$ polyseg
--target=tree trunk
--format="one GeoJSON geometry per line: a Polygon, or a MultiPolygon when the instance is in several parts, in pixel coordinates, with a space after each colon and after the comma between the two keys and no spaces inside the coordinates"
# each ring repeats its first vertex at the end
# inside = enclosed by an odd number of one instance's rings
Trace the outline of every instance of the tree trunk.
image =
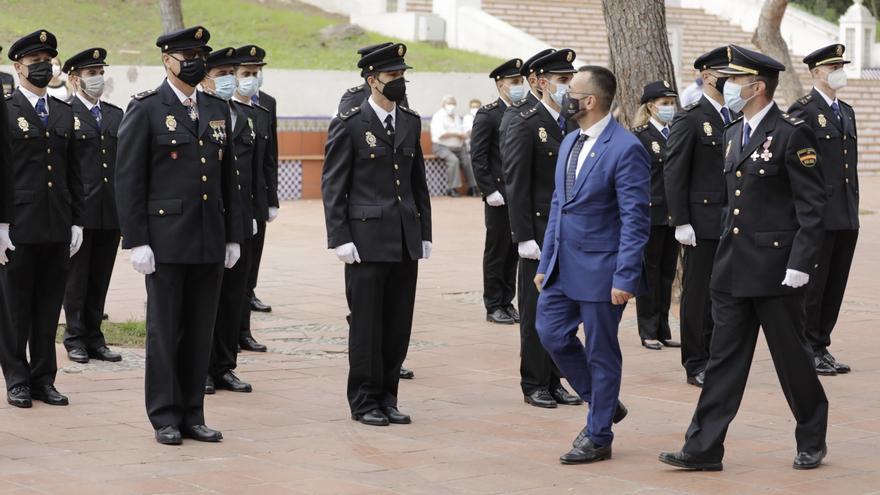
{"type": "Polygon", "coordinates": [[[763,53],[781,62],[786,66],[786,70],[780,74],[780,80],[778,92],[788,105],[804,94],[800,79],[791,58],[787,45],[780,32],[781,22],[788,4],[789,0],[766,0],[760,15],[758,26],[752,38],[752,43],[763,53]]]}
{"type": "Polygon", "coordinates": [[[628,128],[638,108],[644,85],[650,82],[660,80],[668,81],[673,89],[676,87],[674,64],[670,53],[666,25],[665,5],[663,0],[602,0],[610,51],[611,69],[616,75],[618,83],[618,91],[615,100],[620,111],[616,112],[619,122],[628,128]]]}
{"type": "Polygon", "coordinates": [[[163,34],[183,29],[184,28],[181,4],[181,0],[159,0],[160,13],[161,15],[163,30],[163,34]]]}

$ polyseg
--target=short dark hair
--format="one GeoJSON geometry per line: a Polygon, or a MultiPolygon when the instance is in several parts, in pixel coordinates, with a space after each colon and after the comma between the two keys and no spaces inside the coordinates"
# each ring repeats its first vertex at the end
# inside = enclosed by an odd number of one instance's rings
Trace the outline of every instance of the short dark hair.
{"type": "Polygon", "coordinates": [[[771,100],[774,98],[775,92],[778,86],[779,80],[778,78],[771,78],[764,76],[757,76],[756,81],[760,81],[765,83],[766,89],[766,96],[771,100]]]}
{"type": "Polygon", "coordinates": [[[616,94],[617,86],[617,81],[615,75],[608,69],[604,67],[587,65],[579,68],[578,72],[586,72],[590,74],[590,82],[593,87],[594,94],[602,103],[605,110],[610,110],[616,94]]]}

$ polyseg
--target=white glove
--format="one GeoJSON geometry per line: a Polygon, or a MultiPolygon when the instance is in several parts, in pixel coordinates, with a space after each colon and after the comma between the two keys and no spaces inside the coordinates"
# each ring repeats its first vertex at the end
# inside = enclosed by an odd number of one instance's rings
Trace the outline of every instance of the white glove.
{"type": "Polygon", "coordinates": [[[268,217],[267,222],[271,222],[277,218],[279,212],[279,208],[277,207],[269,207],[268,210],[268,217]]]}
{"type": "Polygon", "coordinates": [[[6,254],[7,248],[10,252],[15,250],[15,246],[13,245],[9,235],[9,223],[2,223],[0,226],[0,265],[5,265],[8,261],[7,252],[6,254]]]}
{"type": "Polygon", "coordinates": [[[429,259],[431,255],[432,251],[432,242],[430,241],[422,241],[423,253],[423,258],[425,259],[429,259]]]}
{"type": "Polygon", "coordinates": [[[797,270],[787,269],[785,277],[781,285],[796,288],[802,287],[808,283],[810,278],[809,274],[798,271],[797,270]]]}
{"type": "Polygon", "coordinates": [[[256,235],[258,232],[258,223],[256,219],[253,219],[252,224],[252,235],[256,235]]]}
{"type": "Polygon", "coordinates": [[[490,206],[496,207],[506,205],[503,197],[499,191],[495,191],[486,197],[486,203],[490,206]]]}
{"type": "Polygon", "coordinates": [[[225,249],[225,261],[224,265],[227,270],[233,268],[239,259],[241,254],[240,249],[240,243],[227,243],[225,249]]]}
{"type": "Polygon", "coordinates": [[[131,262],[134,269],[141,274],[148,275],[155,272],[155,263],[154,254],[149,245],[143,245],[132,248],[131,252],[131,262]]]}
{"type": "Polygon", "coordinates": [[[540,260],[541,251],[539,246],[535,240],[527,240],[529,241],[518,242],[518,253],[521,258],[536,260],[540,260]]]}
{"type": "Polygon", "coordinates": [[[347,264],[352,264],[361,262],[358,252],[354,243],[350,242],[342,245],[335,248],[335,251],[337,258],[347,264]]]}
{"type": "Polygon", "coordinates": [[[83,227],[75,225],[71,227],[71,240],[69,248],[70,257],[73,257],[79,250],[82,244],[83,240],[83,227]]]}
{"type": "Polygon", "coordinates": [[[684,224],[686,225],[675,226],[675,238],[680,244],[695,247],[696,245],[696,235],[694,230],[691,224],[684,224]]]}

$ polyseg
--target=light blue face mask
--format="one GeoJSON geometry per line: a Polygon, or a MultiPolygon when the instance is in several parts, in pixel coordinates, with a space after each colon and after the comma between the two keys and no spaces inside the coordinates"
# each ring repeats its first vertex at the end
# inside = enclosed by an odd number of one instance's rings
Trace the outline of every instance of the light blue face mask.
{"type": "Polygon", "coordinates": [[[670,123],[673,119],[675,114],[676,109],[674,105],[665,105],[661,106],[657,106],[657,118],[662,122],[666,124],[670,123]]]}
{"type": "Polygon", "coordinates": [[[246,98],[250,98],[256,94],[259,90],[259,83],[257,77],[247,77],[238,80],[238,94],[246,98]]]}
{"type": "Polygon", "coordinates": [[[556,104],[561,106],[563,98],[569,89],[568,84],[558,83],[555,93],[552,93],[551,96],[552,99],[556,104]]]}
{"type": "Polygon", "coordinates": [[[214,94],[219,97],[225,100],[231,99],[237,86],[237,80],[235,75],[230,74],[213,78],[214,86],[214,94]]]}
{"type": "Polygon", "coordinates": [[[258,88],[262,88],[263,84],[263,70],[261,69],[258,73],[257,77],[258,81],[258,88]]]}
{"type": "Polygon", "coordinates": [[[741,112],[746,105],[754,96],[744,100],[741,96],[741,91],[743,87],[753,85],[757,83],[757,81],[744,85],[737,84],[728,80],[724,85],[724,95],[725,105],[731,110],[738,113],[741,112]]]}
{"type": "Polygon", "coordinates": [[[511,101],[515,102],[520,100],[525,97],[526,93],[525,84],[520,84],[518,85],[513,85],[509,87],[509,94],[511,101]]]}

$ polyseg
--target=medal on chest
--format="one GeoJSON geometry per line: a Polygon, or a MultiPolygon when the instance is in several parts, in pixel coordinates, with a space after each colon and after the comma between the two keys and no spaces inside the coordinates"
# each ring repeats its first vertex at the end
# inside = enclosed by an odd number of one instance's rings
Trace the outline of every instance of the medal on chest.
{"type": "Polygon", "coordinates": [[[169,132],[175,132],[177,127],[177,123],[175,117],[172,115],[167,115],[165,119],[165,124],[169,132]]]}
{"type": "Polygon", "coordinates": [[[221,144],[225,142],[226,138],[225,120],[215,120],[209,122],[209,126],[212,130],[212,137],[221,144]]]}
{"type": "Polygon", "coordinates": [[[365,140],[369,147],[371,148],[376,147],[377,142],[377,138],[376,137],[372,132],[366,130],[365,135],[365,140]]]}
{"type": "Polygon", "coordinates": [[[764,143],[762,145],[763,150],[759,156],[757,148],[751,156],[752,161],[757,161],[759,157],[765,162],[769,162],[773,155],[769,149],[772,143],[773,136],[768,136],[764,143]]]}
{"type": "Polygon", "coordinates": [[[74,116],[74,130],[80,130],[81,128],[81,123],[79,118],[77,117],[79,116],[74,116]]]}
{"type": "Polygon", "coordinates": [[[819,114],[817,118],[818,123],[820,127],[825,128],[827,125],[827,120],[824,114],[819,114]]]}

